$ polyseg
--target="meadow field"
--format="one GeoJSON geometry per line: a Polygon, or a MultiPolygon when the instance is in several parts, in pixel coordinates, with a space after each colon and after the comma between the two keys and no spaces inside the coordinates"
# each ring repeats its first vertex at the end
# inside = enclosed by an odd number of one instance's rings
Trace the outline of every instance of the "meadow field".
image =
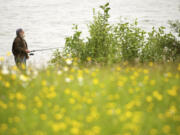
{"type": "Polygon", "coordinates": [[[25,73],[18,70],[16,66],[10,67],[5,67],[3,64],[3,58],[1,58],[0,73],[0,135],[180,135],[180,100],[179,96],[180,90],[180,64],[176,63],[157,64],[152,62],[144,64],[138,64],[134,65],[127,62],[109,66],[79,66],[75,60],[66,60],[67,64],[59,68],[51,67],[51,66],[41,70],[33,69],[29,67],[25,73]]]}

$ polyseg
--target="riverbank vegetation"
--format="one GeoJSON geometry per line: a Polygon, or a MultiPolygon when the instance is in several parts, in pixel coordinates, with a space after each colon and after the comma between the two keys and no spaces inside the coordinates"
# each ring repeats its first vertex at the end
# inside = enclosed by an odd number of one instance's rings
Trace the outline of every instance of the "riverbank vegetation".
{"type": "MultiPolygon", "coordinates": [[[[93,20],[88,26],[89,36],[85,39],[81,38],[82,32],[78,30],[78,26],[73,26],[74,34],[66,38],[65,48],[63,52],[61,53],[56,52],[54,58],[52,62],[59,63],[60,58],[64,56],[71,55],[74,59],[75,57],[79,59],[80,63],[87,63],[90,58],[92,63],[110,64],[114,63],[118,63],[123,61],[136,62],[142,62],[140,63],[149,62],[161,62],[178,61],[180,57],[180,41],[178,41],[177,37],[170,33],[165,32],[165,27],[156,28],[152,27],[152,31],[148,32],[145,31],[138,26],[138,22],[136,20],[134,23],[124,22],[120,22],[117,24],[110,24],[109,21],[110,16],[109,13],[110,9],[108,2],[105,6],[100,6],[101,10],[96,14],[94,9],[94,15],[93,20]]],[[[179,28],[180,28],[178,20],[175,22],[171,21],[170,23],[176,32],[180,33],[179,28]]]]}
{"type": "MultiPolygon", "coordinates": [[[[26,67],[22,66],[22,71],[15,66],[8,66],[3,57],[0,57],[0,135],[179,135],[180,133],[180,79],[179,46],[180,43],[174,35],[170,33],[165,33],[163,26],[157,30],[154,27],[151,32],[146,32],[138,27],[137,20],[134,24],[122,22],[118,24],[110,25],[108,21],[109,17],[109,3],[101,7],[102,11],[95,14],[93,22],[89,26],[90,36],[86,39],[81,39],[81,33],[76,25],[74,28],[75,33],[71,36],[66,38],[65,48],[62,52],[56,51],[50,61],[49,66],[39,69],[35,69],[32,67],[26,67]]],[[[10,52],[6,55],[10,56],[10,52]]]]}

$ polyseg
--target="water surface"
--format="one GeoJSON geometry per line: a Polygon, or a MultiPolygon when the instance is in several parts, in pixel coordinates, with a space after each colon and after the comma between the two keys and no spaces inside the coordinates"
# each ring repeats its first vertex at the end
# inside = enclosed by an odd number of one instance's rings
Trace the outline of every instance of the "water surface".
{"type": "MultiPolygon", "coordinates": [[[[0,56],[5,56],[6,52],[11,51],[12,42],[15,36],[15,30],[20,27],[24,29],[26,33],[26,39],[31,50],[33,49],[48,48],[62,46],[64,45],[64,38],[72,33],[72,24],[78,24],[80,29],[84,32],[83,36],[87,36],[87,27],[88,22],[92,20],[92,9],[95,8],[97,9],[101,4],[105,4],[106,2],[110,2],[111,10],[111,18],[110,20],[112,24],[119,21],[120,17],[126,18],[129,20],[133,20],[138,18],[139,24],[143,29],[150,30],[154,25],[155,27],[162,26],[168,26],[167,21],[169,20],[180,19],[180,14],[179,10],[180,0],[116,0],[0,0],[0,56]]],[[[31,58],[30,62],[34,62],[38,65],[47,62],[50,58],[52,51],[47,51],[49,52],[36,53],[36,55],[31,58]]]]}

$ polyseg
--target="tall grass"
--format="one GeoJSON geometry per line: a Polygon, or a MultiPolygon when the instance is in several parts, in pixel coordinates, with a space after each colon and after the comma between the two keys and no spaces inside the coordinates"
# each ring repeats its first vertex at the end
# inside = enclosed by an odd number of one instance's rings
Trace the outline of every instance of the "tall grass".
{"type": "Polygon", "coordinates": [[[172,63],[161,65],[156,64],[151,62],[147,65],[130,65],[126,62],[121,65],[108,66],[102,67],[98,66],[86,67],[85,66],[81,67],[77,65],[77,59],[67,59],[65,65],[59,69],[52,67],[40,70],[27,69],[26,74],[22,73],[15,67],[10,67],[8,70],[4,65],[0,70],[0,134],[3,135],[167,135],[176,135],[180,134],[180,105],[179,95],[180,93],[180,65],[172,63]]]}

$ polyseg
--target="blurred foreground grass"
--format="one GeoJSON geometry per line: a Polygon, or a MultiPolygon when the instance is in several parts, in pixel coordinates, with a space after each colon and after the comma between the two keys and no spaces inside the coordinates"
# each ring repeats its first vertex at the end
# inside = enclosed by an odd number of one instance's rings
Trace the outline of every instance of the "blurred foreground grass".
{"type": "Polygon", "coordinates": [[[0,72],[0,135],[78,135],[167,135],[180,135],[180,100],[179,96],[180,90],[180,65],[171,63],[172,64],[158,64],[150,63],[146,65],[137,65],[135,66],[125,63],[108,67],[93,66],[89,67],[81,67],[74,63],[69,62],[68,65],[59,69],[53,68],[49,68],[37,70],[28,69],[26,74],[23,74],[18,71],[16,67],[10,67],[10,69],[1,65],[0,72]]]}

